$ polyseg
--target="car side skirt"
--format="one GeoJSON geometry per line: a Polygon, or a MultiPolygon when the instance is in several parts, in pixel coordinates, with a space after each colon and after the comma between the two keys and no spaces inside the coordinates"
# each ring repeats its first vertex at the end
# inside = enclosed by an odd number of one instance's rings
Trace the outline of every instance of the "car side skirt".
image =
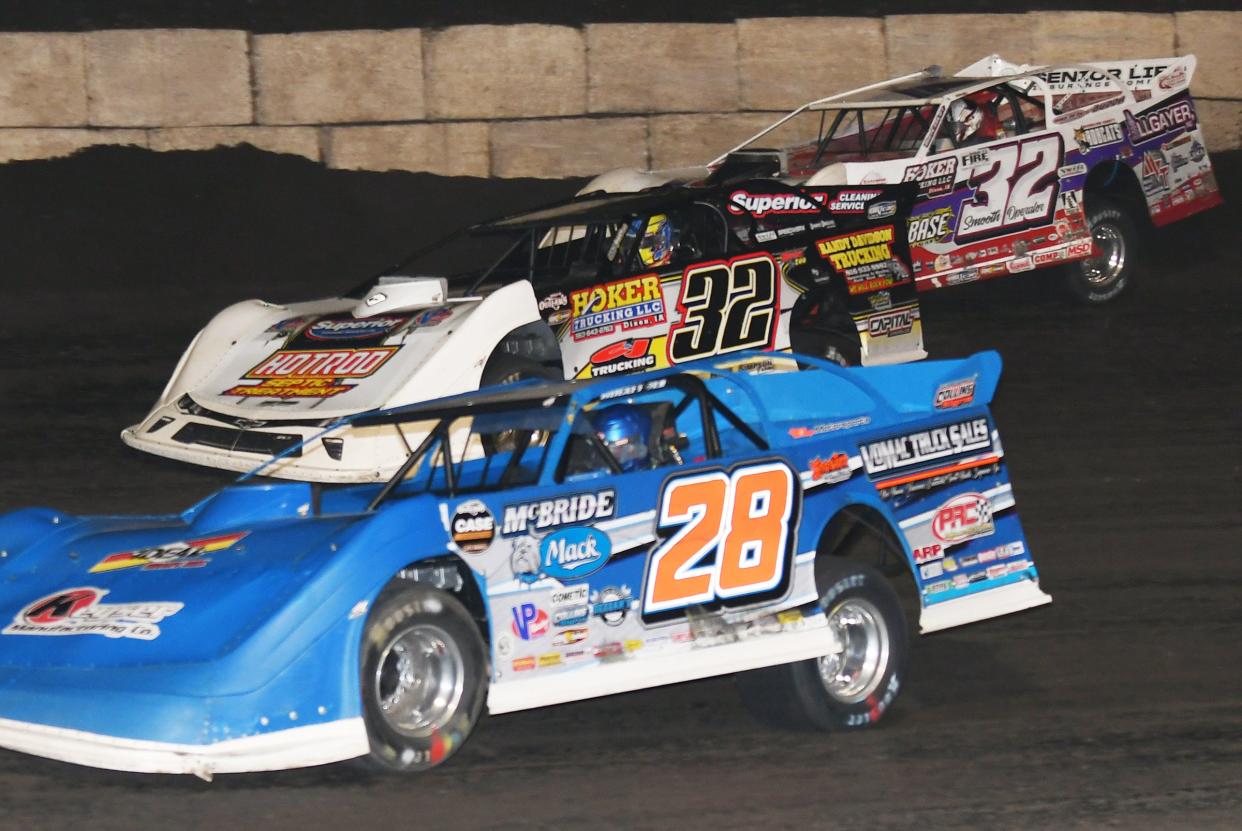
{"type": "Polygon", "coordinates": [[[956,598],[925,607],[920,615],[920,632],[926,634],[1052,603],[1052,597],[1040,589],[1037,581],[1023,579],[1017,582],[969,595],[956,598]]]}
{"type": "Polygon", "coordinates": [[[805,617],[807,627],[798,630],[686,652],[601,664],[588,672],[552,674],[546,677],[494,684],[489,690],[488,708],[492,715],[563,703],[754,669],[824,656],[833,650],[834,642],[823,613],[805,617]]]}
{"type": "Polygon", "coordinates": [[[355,717],[200,745],[141,740],[0,718],[0,747],[56,760],[93,767],[124,771],[150,773],[192,774],[209,779],[213,774],[276,770],[325,764],[361,756],[369,752],[369,744],[363,718],[355,717]]]}

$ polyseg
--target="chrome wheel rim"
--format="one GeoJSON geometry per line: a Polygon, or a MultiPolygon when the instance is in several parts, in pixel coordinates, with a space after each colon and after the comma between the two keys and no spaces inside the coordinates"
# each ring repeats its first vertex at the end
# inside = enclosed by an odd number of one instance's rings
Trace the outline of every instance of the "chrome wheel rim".
{"type": "Polygon", "coordinates": [[[844,704],[854,704],[866,699],[878,688],[888,668],[890,649],[889,637],[880,612],[873,604],[863,598],[850,598],[834,607],[828,617],[828,624],[836,639],[837,651],[817,659],[820,677],[829,696],[844,704]]]}
{"type": "Polygon", "coordinates": [[[1099,224],[1092,231],[1095,243],[1101,254],[1083,261],[1082,272],[1085,279],[1089,284],[1096,287],[1108,285],[1116,281],[1123,273],[1126,263],[1126,255],[1124,239],[1117,229],[1109,224],[1099,224]]]}
{"type": "Polygon", "coordinates": [[[389,727],[402,734],[413,737],[427,737],[443,728],[456,712],[463,696],[465,677],[465,662],[455,642],[439,627],[421,624],[405,630],[388,642],[381,655],[375,671],[374,686],[378,711],[389,727]]]}

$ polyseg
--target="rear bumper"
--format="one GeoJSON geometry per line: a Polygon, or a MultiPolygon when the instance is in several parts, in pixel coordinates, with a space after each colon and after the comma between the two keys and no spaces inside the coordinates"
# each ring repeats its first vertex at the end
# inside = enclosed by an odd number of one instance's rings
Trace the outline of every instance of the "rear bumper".
{"type": "Polygon", "coordinates": [[[367,754],[369,746],[363,719],[356,717],[198,745],[131,739],[84,731],[4,719],[0,719],[0,747],[60,761],[113,770],[150,773],[192,774],[207,778],[214,774],[274,770],[317,765],[340,761],[367,754]]]}

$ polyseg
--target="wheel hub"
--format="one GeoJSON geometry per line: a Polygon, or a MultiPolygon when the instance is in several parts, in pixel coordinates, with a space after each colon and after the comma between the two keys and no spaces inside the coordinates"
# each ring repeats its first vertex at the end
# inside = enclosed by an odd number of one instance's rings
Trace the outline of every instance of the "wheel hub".
{"type": "Polygon", "coordinates": [[[828,617],[828,625],[836,641],[836,651],[817,659],[819,674],[826,691],[836,700],[845,704],[853,704],[864,700],[874,692],[882,680],[888,667],[890,651],[888,633],[881,614],[873,604],[862,598],[848,598],[834,607],[828,617]]]}
{"type": "Polygon", "coordinates": [[[409,628],[390,638],[382,653],[375,672],[375,690],[379,713],[393,730],[408,736],[427,737],[444,727],[457,710],[463,694],[465,677],[465,663],[458,646],[440,627],[421,624],[409,628]]]}
{"type": "Polygon", "coordinates": [[[1082,261],[1082,275],[1088,283],[1096,287],[1105,286],[1116,281],[1124,271],[1126,263],[1126,255],[1124,239],[1118,229],[1108,223],[1099,223],[1092,230],[1095,245],[1101,254],[1082,261]]]}

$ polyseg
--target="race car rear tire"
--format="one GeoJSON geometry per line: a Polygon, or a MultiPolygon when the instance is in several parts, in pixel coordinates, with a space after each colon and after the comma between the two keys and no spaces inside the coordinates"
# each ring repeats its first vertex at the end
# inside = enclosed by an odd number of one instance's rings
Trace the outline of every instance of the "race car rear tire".
{"type": "Polygon", "coordinates": [[[823,657],[738,674],[734,679],[746,708],[762,722],[775,727],[829,731],[852,730],[870,726],[880,719],[894,701],[904,680],[909,648],[909,631],[900,600],[888,580],[875,569],[852,560],[823,555],[816,561],[816,580],[821,592],[820,604],[843,649],[823,657]]]}
{"type": "Polygon", "coordinates": [[[496,352],[488,361],[483,371],[480,383],[480,387],[512,383],[528,379],[562,380],[561,372],[531,359],[504,352],[496,352]]]}
{"type": "Polygon", "coordinates": [[[444,762],[459,750],[476,725],[486,700],[489,674],[487,652],[478,628],[467,609],[452,595],[428,586],[403,582],[383,591],[368,617],[360,650],[363,715],[370,743],[370,754],[359,759],[365,767],[381,772],[404,773],[428,769],[444,762]]]}
{"type": "Polygon", "coordinates": [[[1140,262],[1140,237],[1136,224],[1121,204],[1098,194],[1091,194],[1087,198],[1086,217],[1099,253],[1092,257],[1065,265],[1066,284],[1071,293],[1084,303],[1099,304],[1114,300],[1133,284],[1140,262]]]}

